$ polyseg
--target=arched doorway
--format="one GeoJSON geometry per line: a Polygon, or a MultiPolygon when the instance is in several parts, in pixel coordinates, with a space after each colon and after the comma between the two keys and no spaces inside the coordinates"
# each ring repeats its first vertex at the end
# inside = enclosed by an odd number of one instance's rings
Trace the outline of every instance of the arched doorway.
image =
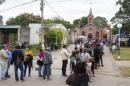
{"type": "Polygon", "coordinates": [[[82,36],[85,36],[85,31],[82,31],[82,36]]]}
{"type": "Polygon", "coordinates": [[[107,34],[104,34],[103,36],[103,40],[106,40],[107,42],[107,34]]]}
{"type": "Polygon", "coordinates": [[[96,40],[99,40],[99,33],[100,32],[96,31],[96,40]]]}
{"type": "Polygon", "coordinates": [[[93,37],[92,38],[92,33],[89,33],[88,35],[88,39],[92,39],[93,37]]]}

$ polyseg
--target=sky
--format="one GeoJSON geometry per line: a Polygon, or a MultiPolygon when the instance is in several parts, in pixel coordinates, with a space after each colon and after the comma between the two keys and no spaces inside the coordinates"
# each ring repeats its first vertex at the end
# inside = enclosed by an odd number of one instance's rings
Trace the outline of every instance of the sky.
{"type": "MultiPolygon", "coordinates": [[[[44,13],[44,18],[46,19],[51,18],[49,19],[59,16],[64,19],[71,22],[72,23],[74,19],[80,18],[84,16],[88,16],[88,15],[90,8],[90,0],[47,0],[45,1],[49,3],[49,6],[46,2],[45,4],[44,13]]],[[[113,17],[118,10],[119,9],[116,5],[116,0],[92,0],[91,8],[92,8],[93,13],[94,17],[99,16],[107,18],[108,21],[113,17]]],[[[23,13],[32,13],[36,15],[41,15],[40,6],[40,0],[37,1],[30,4],[15,8],[16,9],[11,9],[11,10],[0,12],[0,16],[1,14],[3,17],[4,24],[9,18],[14,17],[23,13]]],[[[6,0],[6,2],[0,5],[0,11],[8,8],[12,7],[28,2],[33,1],[34,0],[6,0]]]]}

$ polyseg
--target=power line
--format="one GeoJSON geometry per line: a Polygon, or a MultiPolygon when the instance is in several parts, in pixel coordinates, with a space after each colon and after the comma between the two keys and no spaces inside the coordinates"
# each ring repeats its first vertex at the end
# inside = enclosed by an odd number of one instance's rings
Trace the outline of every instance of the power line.
{"type": "Polygon", "coordinates": [[[59,13],[57,11],[45,0],[46,4],[48,4],[49,7],[60,17],[59,13]]]}
{"type": "Polygon", "coordinates": [[[0,12],[2,12],[14,9],[18,7],[24,6],[25,5],[30,4],[39,0],[34,0],[26,3],[23,3],[23,4],[12,7],[2,10],[0,12]]]}

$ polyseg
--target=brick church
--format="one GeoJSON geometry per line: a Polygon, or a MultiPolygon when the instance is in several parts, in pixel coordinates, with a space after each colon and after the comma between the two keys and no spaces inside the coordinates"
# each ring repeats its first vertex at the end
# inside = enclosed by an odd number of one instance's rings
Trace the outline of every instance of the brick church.
{"type": "Polygon", "coordinates": [[[98,27],[94,24],[94,16],[92,12],[92,9],[90,8],[89,14],[87,18],[88,20],[88,24],[84,26],[81,28],[79,28],[78,35],[80,36],[84,36],[91,40],[109,40],[110,38],[110,31],[106,28],[108,27],[104,28],[98,27]]]}

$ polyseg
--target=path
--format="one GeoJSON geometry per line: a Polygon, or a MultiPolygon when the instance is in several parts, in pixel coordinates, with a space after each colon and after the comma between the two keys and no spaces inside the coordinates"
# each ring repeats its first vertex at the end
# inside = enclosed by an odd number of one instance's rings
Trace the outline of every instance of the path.
{"type": "MultiPolygon", "coordinates": [[[[30,78],[27,77],[25,82],[16,82],[14,79],[13,67],[11,67],[10,73],[12,77],[12,78],[9,79],[4,81],[2,80],[0,80],[0,86],[68,86],[65,83],[66,77],[62,77],[61,74],[61,61],[60,50],[54,52],[52,52],[53,56],[52,75],[52,79],[51,81],[43,80],[37,77],[37,71],[33,70],[32,73],[32,77],[30,78]]],[[[116,65],[116,63],[108,49],[105,46],[105,55],[103,56],[104,60],[104,67],[102,67],[97,70],[96,71],[96,76],[93,82],[88,84],[90,84],[90,86],[130,86],[130,79],[125,78],[121,77],[120,77],[119,73],[118,68],[116,65]]],[[[69,48],[70,51],[74,49],[74,47],[72,44],[69,48]]],[[[68,75],[69,73],[69,66],[68,68],[68,75]]]]}

